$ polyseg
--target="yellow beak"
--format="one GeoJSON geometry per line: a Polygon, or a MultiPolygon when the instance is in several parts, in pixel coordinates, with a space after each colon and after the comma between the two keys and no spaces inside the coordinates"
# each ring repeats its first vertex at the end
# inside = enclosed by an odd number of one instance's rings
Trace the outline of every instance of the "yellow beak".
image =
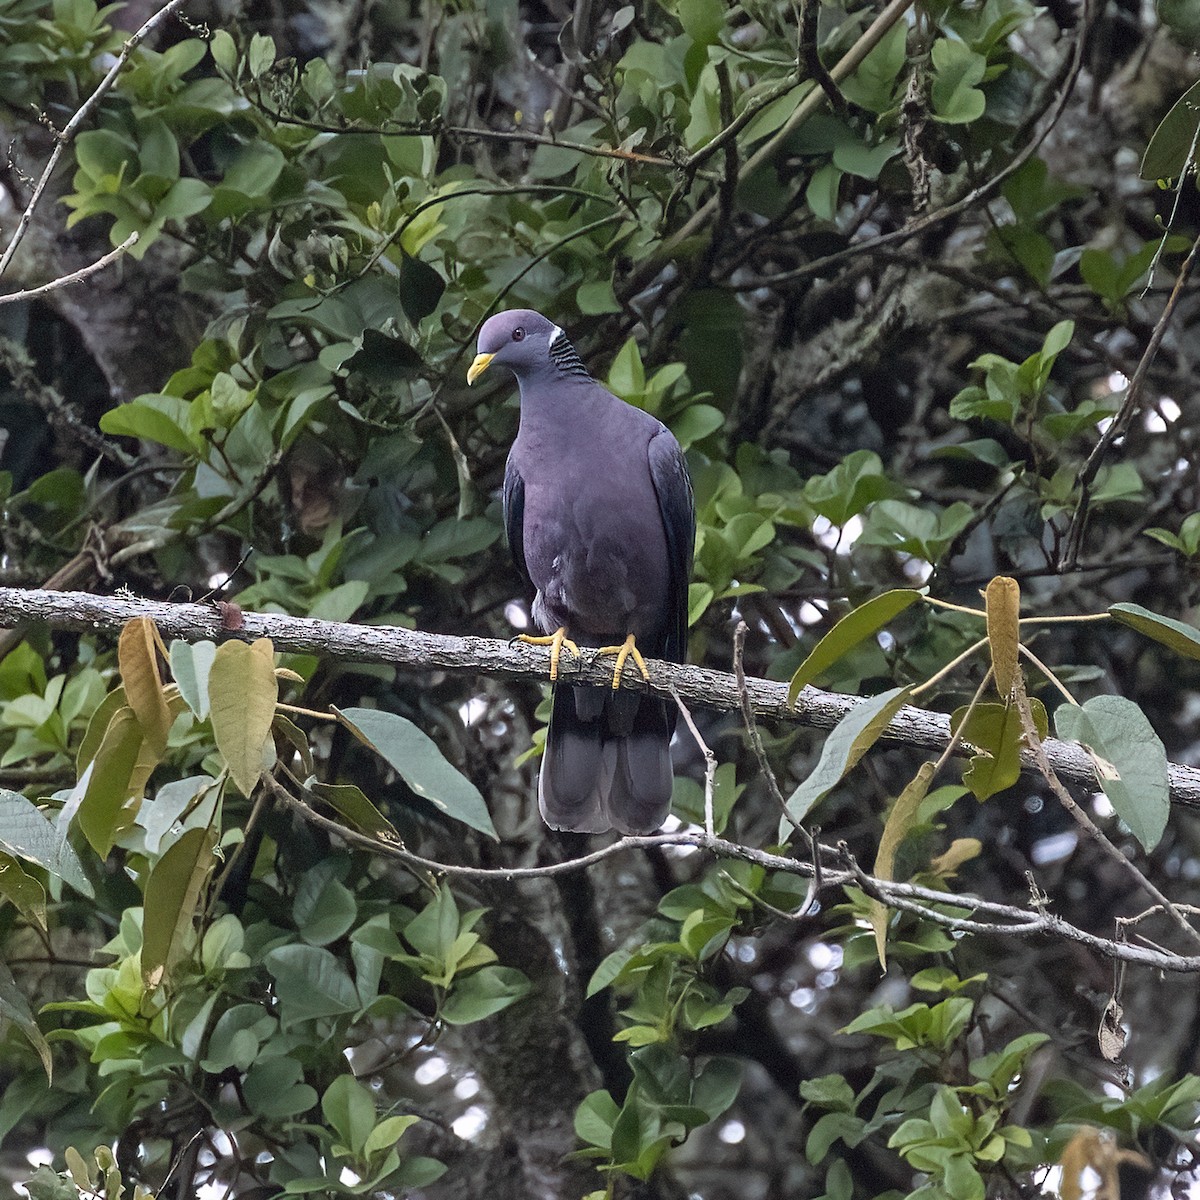
{"type": "Polygon", "coordinates": [[[471,385],[488,367],[495,356],[494,354],[478,354],[473,361],[467,373],[467,379],[468,385],[471,385]]]}

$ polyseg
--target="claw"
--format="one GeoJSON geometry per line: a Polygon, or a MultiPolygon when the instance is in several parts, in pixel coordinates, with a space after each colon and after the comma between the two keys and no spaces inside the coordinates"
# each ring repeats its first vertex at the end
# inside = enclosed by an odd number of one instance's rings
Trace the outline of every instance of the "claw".
{"type": "Polygon", "coordinates": [[[550,667],[549,676],[552,683],[557,681],[560,657],[564,647],[577,658],[581,657],[579,648],[575,642],[566,637],[566,627],[561,627],[551,635],[536,635],[520,634],[511,639],[510,644],[517,642],[550,647],[550,667]]]}
{"type": "Polygon", "coordinates": [[[627,660],[631,655],[644,680],[650,683],[650,675],[644,659],[636,645],[634,634],[630,633],[621,645],[606,646],[598,648],[595,652],[595,657],[612,654],[616,656],[612,684],[614,690],[620,687],[623,670],[627,660]]]}

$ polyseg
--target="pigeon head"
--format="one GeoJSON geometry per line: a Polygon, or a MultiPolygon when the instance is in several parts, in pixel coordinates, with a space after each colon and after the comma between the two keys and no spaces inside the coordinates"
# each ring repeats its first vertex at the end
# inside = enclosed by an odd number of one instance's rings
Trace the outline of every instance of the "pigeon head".
{"type": "Polygon", "coordinates": [[[492,317],[483,325],[478,338],[478,352],[467,373],[468,384],[472,383],[493,363],[506,366],[519,378],[551,363],[550,348],[552,342],[564,337],[563,331],[542,315],[532,310],[520,309],[500,313],[492,317]]]}

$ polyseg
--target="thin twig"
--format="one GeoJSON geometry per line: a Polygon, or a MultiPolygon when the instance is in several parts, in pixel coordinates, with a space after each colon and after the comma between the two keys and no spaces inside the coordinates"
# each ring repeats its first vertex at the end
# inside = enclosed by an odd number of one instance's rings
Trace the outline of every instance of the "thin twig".
{"type": "Polygon", "coordinates": [[[1069,526],[1060,570],[1066,571],[1072,568],[1080,553],[1090,507],[1091,486],[1099,469],[1117,438],[1124,434],[1138,409],[1149,370],[1155,359],[1168,326],[1194,267],[1200,250],[1200,236],[1197,236],[1180,270],[1171,293],[1158,320],[1127,389],[1119,411],[1099,439],[1079,473],[1080,499],[1069,526]]]}
{"type": "Polygon", "coordinates": [[[744,621],[739,621],[734,634],[733,665],[738,691],[740,709],[750,745],[758,764],[769,793],[781,813],[799,835],[808,842],[811,850],[814,843],[808,832],[792,815],[788,808],[766,753],[750,701],[744,667],[744,649],[748,626],[744,621]]]}
{"type": "Polygon", "coordinates": [[[713,799],[717,761],[715,756],[701,735],[689,710],[681,698],[677,689],[672,684],[671,693],[697,746],[700,750],[705,760],[704,808],[705,818],[705,830],[709,837],[715,837],[713,805],[713,799]]]}
{"type": "Polygon", "coordinates": [[[12,293],[0,294],[0,306],[14,302],[31,300],[51,293],[86,279],[100,272],[119,258],[139,241],[140,234],[135,230],[118,246],[91,264],[71,273],[36,287],[12,293]]]}
{"type": "MultiPolygon", "coordinates": [[[[1174,973],[1200,973],[1200,955],[1185,956],[1093,935],[1045,911],[1034,912],[1018,907],[916,885],[872,878],[849,858],[846,869],[824,871],[824,886],[856,885],[895,909],[914,913],[933,923],[954,931],[1018,937],[1049,936],[1076,942],[1108,958],[1174,973]],[[994,918],[987,921],[961,915],[965,910],[994,918]]],[[[543,866],[488,868],[439,862],[358,832],[318,814],[266,776],[279,798],[306,820],[353,846],[435,875],[509,882],[519,879],[554,876],[580,870],[625,851],[676,846],[704,850],[718,857],[747,862],[768,870],[812,878],[815,869],[811,863],[774,854],[712,836],[703,831],[680,831],[668,834],[623,837],[578,858],[543,866]]],[[[822,847],[828,854],[835,854],[834,847],[822,847]]]]}

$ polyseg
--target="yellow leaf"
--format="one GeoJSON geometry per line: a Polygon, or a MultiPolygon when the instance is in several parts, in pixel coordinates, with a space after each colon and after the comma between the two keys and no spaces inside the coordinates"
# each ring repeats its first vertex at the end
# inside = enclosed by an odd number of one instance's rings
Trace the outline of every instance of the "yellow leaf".
{"type": "Polygon", "coordinates": [[[943,878],[951,878],[962,864],[980,855],[982,848],[981,842],[974,838],[958,838],[953,840],[948,849],[931,860],[929,871],[943,878]]]}
{"type": "Polygon", "coordinates": [[[244,795],[250,796],[262,770],[264,744],[269,735],[278,696],[278,682],[274,671],[273,644],[264,637],[251,644],[235,641],[226,642],[218,647],[209,675],[210,717],[217,746],[227,765],[233,782],[244,795]]]}
{"type": "Polygon", "coordinates": [[[1062,1170],[1062,1180],[1060,1190],[1060,1200],[1081,1200],[1082,1192],[1080,1179],[1084,1171],[1093,1165],[1100,1156],[1100,1140],[1096,1130],[1091,1127],[1083,1127],[1076,1132],[1064,1149],[1059,1164],[1062,1170]]]}
{"type": "MultiPolygon", "coordinates": [[[[913,780],[905,787],[889,813],[881,838],[873,870],[875,878],[892,881],[896,853],[912,826],[921,802],[927,794],[935,769],[935,763],[927,762],[922,764],[913,780]]],[[[886,934],[888,918],[887,905],[873,898],[870,905],[869,918],[874,931],[880,966],[886,971],[886,934]]]]}
{"type": "Polygon", "coordinates": [[[172,721],[167,705],[159,672],[156,651],[161,642],[153,622],[147,618],[136,618],[126,623],[120,635],[118,646],[118,664],[128,706],[133,712],[148,744],[157,755],[164,752],[172,721]]]}
{"type": "Polygon", "coordinates": [[[1020,590],[1017,581],[1009,577],[998,576],[992,579],[985,592],[987,630],[996,686],[1002,700],[1007,701],[1011,695],[1019,674],[1019,626],[1020,590]]]}

